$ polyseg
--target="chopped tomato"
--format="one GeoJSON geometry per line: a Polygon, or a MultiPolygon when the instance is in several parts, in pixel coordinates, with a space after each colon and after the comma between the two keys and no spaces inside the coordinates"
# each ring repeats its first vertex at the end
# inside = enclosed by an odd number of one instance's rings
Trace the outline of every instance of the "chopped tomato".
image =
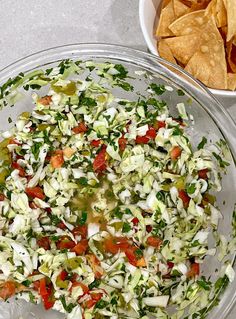
{"type": "Polygon", "coordinates": [[[172,262],[167,262],[168,267],[172,269],[174,267],[174,263],[172,262]]]}
{"type": "Polygon", "coordinates": [[[6,300],[14,295],[15,295],[16,291],[16,286],[14,282],[12,281],[7,281],[3,283],[0,287],[0,297],[1,299],[6,300]]]}
{"type": "Polygon", "coordinates": [[[115,254],[119,252],[119,250],[124,251],[130,246],[130,245],[127,238],[123,237],[109,237],[104,240],[104,247],[105,251],[110,253],[115,254]]]}
{"type": "Polygon", "coordinates": [[[91,146],[95,147],[99,147],[101,143],[101,140],[92,140],[90,143],[91,146]]]}
{"type": "Polygon", "coordinates": [[[72,131],[76,134],[83,133],[87,131],[88,129],[84,122],[80,122],[82,123],[79,123],[79,125],[73,128],[72,131]]]}
{"type": "Polygon", "coordinates": [[[147,144],[148,143],[150,139],[146,136],[137,136],[135,141],[137,145],[138,144],[147,144]]]}
{"type": "Polygon", "coordinates": [[[62,271],[59,275],[59,279],[62,281],[66,280],[66,279],[68,275],[67,271],[63,270],[62,271]]]}
{"type": "Polygon", "coordinates": [[[45,310],[49,310],[50,309],[54,306],[55,302],[55,300],[51,300],[48,299],[44,300],[44,306],[45,310]]]}
{"type": "Polygon", "coordinates": [[[152,226],[151,225],[147,225],[146,228],[146,230],[149,234],[152,230],[152,226]]]}
{"type": "Polygon", "coordinates": [[[190,198],[184,190],[179,190],[178,193],[180,199],[182,200],[183,204],[184,207],[187,208],[189,204],[190,200],[190,198]]]}
{"type": "Polygon", "coordinates": [[[156,132],[155,128],[153,127],[149,127],[149,129],[147,131],[145,136],[149,138],[150,139],[155,139],[156,135],[157,135],[156,132]]]}
{"type": "Polygon", "coordinates": [[[157,130],[159,130],[161,128],[165,128],[166,127],[166,123],[163,121],[157,121],[155,122],[153,127],[157,130]]]}
{"type": "Polygon", "coordinates": [[[24,168],[20,166],[17,162],[12,162],[11,166],[13,167],[11,168],[18,170],[19,172],[19,176],[21,177],[25,177],[26,174],[24,168]]]}
{"type": "Polygon", "coordinates": [[[91,297],[91,299],[86,301],[86,306],[89,310],[91,308],[102,298],[103,294],[101,293],[94,293],[90,295],[91,297]]]}
{"type": "Polygon", "coordinates": [[[93,163],[93,170],[97,172],[101,172],[105,170],[106,170],[107,165],[106,162],[106,145],[103,145],[101,149],[97,155],[96,156],[93,163]]]}
{"type": "Polygon", "coordinates": [[[147,245],[158,248],[161,246],[162,242],[162,240],[155,236],[151,236],[147,238],[147,245]]]}
{"type": "Polygon", "coordinates": [[[100,262],[98,258],[93,254],[90,254],[86,255],[86,257],[95,275],[96,280],[97,279],[100,279],[102,276],[104,272],[102,267],[100,266],[100,262]]]}
{"type": "Polygon", "coordinates": [[[64,230],[65,229],[68,227],[62,222],[61,221],[58,225],[57,223],[57,227],[64,230]]]}
{"type": "Polygon", "coordinates": [[[45,249],[45,250],[49,250],[50,248],[50,240],[48,236],[43,236],[45,237],[42,237],[39,239],[37,241],[38,246],[45,249]]]}
{"type": "Polygon", "coordinates": [[[0,201],[4,201],[5,199],[5,195],[4,194],[0,194],[0,201]]]}
{"type": "Polygon", "coordinates": [[[132,220],[133,225],[136,226],[138,225],[139,221],[140,220],[136,217],[135,216],[132,220]]]}
{"type": "Polygon", "coordinates": [[[37,209],[38,207],[35,203],[31,201],[30,203],[29,201],[29,207],[32,209],[37,209]]]}
{"type": "Polygon", "coordinates": [[[57,152],[56,150],[52,156],[51,155],[50,162],[53,168],[61,168],[64,162],[63,153],[63,151],[61,150],[57,150],[57,152]]]}
{"type": "Polygon", "coordinates": [[[33,187],[30,188],[28,186],[25,190],[26,194],[30,197],[34,198],[38,198],[42,200],[46,199],[45,198],[45,195],[41,187],[37,186],[33,187]]]}
{"type": "Polygon", "coordinates": [[[38,291],[40,286],[40,281],[38,280],[36,281],[34,281],[33,284],[33,289],[36,291],[38,291]]]}
{"type": "Polygon", "coordinates": [[[38,100],[38,104],[39,103],[43,105],[46,106],[50,104],[52,100],[52,97],[47,95],[43,97],[42,97],[38,100]]]}
{"type": "Polygon", "coordinates": [[[88,240],[86,239],[82,239],[79,243],[74,246],[71,250],[77,254],[75,255],[81,255],[85,253],[88,248],[88,240]]]}
{"type": "Polygon", "coordinates": [[[200,268],[199,264],[194,262],[194,263],[191,264],[191,267],[187,274],[187,277],[190,277],[188,278],[192,277],[199,276],[200,272],[200,268]]]}
{"type": "Polygon", "coordinates": [[[8,145],[12,144],[21,145],[21,143],[13,138],[10,138],[8,142],[8,145]]]}
{"type": "Polygon", "coordinates": [[[123,135],[119,138],[118,142],[120,150],[123,151],[125,150],[127,144],[127,140],[124,136],[124,134],[121,134],[123,135]]]}
{"type": "Polygon", "coordinates": [[[88,293],[89,293],[89,289],[88,286],[87,286],[81,282],[79,282],[75,281],[74,283],[73,281],[71,288],[70,287],[70,292],[71,292],[73,288],[77,287],[81,287],[83,291],[84,295],[88,293]]]}
{"type": "Polygon", "coordinates": [[[59,248],[59,250],[66,249],[71,249],[75,247],[76,243],[72,240],[71,239],[69,236],[62,236],[56,244],[58,250],[59,248]]]}
{"type": "Polygon", "coordinates": [[[82,238],[83,239],[87,238],[87,225],[78,225],[80,226],[76,226],[72,231],[72,233],[75,237],[76,236],[80,235],[82,238]]]}
{"type": "Polygon", "coordinates": [[[129,263],[133,265],[134,266],[142,267],[146,266],[146,263],[143,257],[144,256],[140,256],[138,247],[133,246],[131,246],[125,250],[125,254],[128,259],[129,263]]]}
{"type": "Polygon", "coordinates": [[[170,152],[170,156],[172,160],[176,160],[181,154],[182,153],[182,149],[178,146],[174,146],[170,152]]]}
{"type": "Polygon", "coordinates": [[[207,168],[205,169],[199,170],[198,173],[199,178],[204,179],[208,179],[207,172],[208,174],[208,169],[207,168]]]}
{"type": "Polygon", "coordinates": [[[41,279],[40,278],[39,291],[39,292],[42,297],[48,295],[48,292],[46,284],[46,279],[45,277],[41,279]]]}

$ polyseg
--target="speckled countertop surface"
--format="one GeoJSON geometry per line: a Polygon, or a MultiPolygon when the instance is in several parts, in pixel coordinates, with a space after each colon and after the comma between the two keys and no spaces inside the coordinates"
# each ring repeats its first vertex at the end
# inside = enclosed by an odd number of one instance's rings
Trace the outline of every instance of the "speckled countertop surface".
{"type": "MultiPolygon", "coordinates": [[[[102,42],[126,45],[141,50],[147,51],[144,39],[139,25],[138,8],[138,0],[51,0],[47,1],[43,0],[0,0],[0,28],[1,32],[0,41],[0,69],[22,57],[47,48],[60,45],[82,42],[102,42]]],[[[222,98],[221,101],[231,114],[236,121],[236,96],[235,99],[228,99],[222,98]]],[[[229,319],[235,319],[236,315],[235,310],[229,319]]]]}

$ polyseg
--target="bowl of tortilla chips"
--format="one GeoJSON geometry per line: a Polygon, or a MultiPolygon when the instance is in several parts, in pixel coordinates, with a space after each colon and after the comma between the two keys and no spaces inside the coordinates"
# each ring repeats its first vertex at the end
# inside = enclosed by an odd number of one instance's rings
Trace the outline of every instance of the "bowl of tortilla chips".
{"type": "Polygon", "coordinates": [[[140,0],[139,9],[140,25],[148,47],[152,53],[180,66],[194,77],[206,85],[214,94],[234,96],[236,92],[236,0],[140,0]]]}

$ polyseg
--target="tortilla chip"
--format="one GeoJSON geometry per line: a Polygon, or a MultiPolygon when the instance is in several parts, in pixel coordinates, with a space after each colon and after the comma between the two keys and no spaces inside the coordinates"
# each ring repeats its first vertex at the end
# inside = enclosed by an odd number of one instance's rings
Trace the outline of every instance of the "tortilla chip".
{"type": "Polygon", "coordinates": [[[169,28],[168,28],[171,23],[175,20],[175,16],[173,6],[173,2],[171,1],[161,12],[159,21],[158,26],[156,32],[156,36],[164,37],[173,36],[173,34],[169,28]]]}
{"type": "Polygon", "coordinates": [[[174,64],[177,64],[175,59],[168,45],[165,41],[166,40],[160,40],[158,44],[158,50],[160,57],[161,57],[174,64]]]}
{"type": "Polygon", "coordinates": [[[227,74],[227,79],[228,87],[226,87],[230,90],[234,90],[232,91],[236,90],[236,74],[230,73],[227,74]]]}
{"type": "Polygon", "coordinates": [[[205,10],[200,10],[198,11],[189,13],[179,18],[169,25],[169,29],[173,32],[174,35],[178,36],[187,35],[195,33],[201,33],[201,31],[208,20],[208,17],[205,16],[205,10]]]}
{"type": "Polygon", "coordinates": [[[190,8],[181,2],[182,1],[177,0],[173,0],[173,7],[176,19],[177,18],[178,18],[186,14],[190,11],[190,8]]]}
{"type": "Polygon", "coordinates": [[[236,1],[234,0],[228,0],[226,1],[227,5],[226,7],[227,13],[227,21],[228,29],[227,38],[227,42],[231,40],[236,34],[236,1]]]}
{"type": "Polygon", "coordinates": [[[223,0],[212,0],[209,4],[206,10],[206,16],[211,15],[213,15],[215,19],[217,27],[219,28],[224,27],[227,25],[227,14],[225,6],[223,0]]]}
{"type": "Polygon", "coordinates": [[[199,0],[196,2],[192,3],[190,10],[192,12],[199,10],[201,10],[206,9],[209,4],[212,0],[199,0]]]}
{"type": "Polygon", "coordinates": [[[173,55],[176,59],[177,61],[181,63],[185,66],[194,54],[198,48],[200,44],[200,35],[198,34],[189,35],[191,34],[187,35],[165,39],[166,44],[168,45],[173,55]]]}
{"type": "Polygon", "coordinates": [[[227,61],[232,72],[236,73],[236,46],[233,42],[233,39],[228,42],[227,41],[226,48],[227,61]]]}
{"type": "Polygon", "coordinates": [[[201,45],[199,49],[192,57],[189,61],[185,68],[185,70],[192,74],[196,78],[201,81],[207,86],[212,88],[221,89],[227,89],[227,69],[225,56],[224,43],[218,30],[213,19],[213,18],[209,20],[201,34],[201,45]]]}
{"type": "Polygon", "coordinates": [[[161,4],[161,9],[165,8],[171,1],[172,0],[163,0],[161,4]]]}

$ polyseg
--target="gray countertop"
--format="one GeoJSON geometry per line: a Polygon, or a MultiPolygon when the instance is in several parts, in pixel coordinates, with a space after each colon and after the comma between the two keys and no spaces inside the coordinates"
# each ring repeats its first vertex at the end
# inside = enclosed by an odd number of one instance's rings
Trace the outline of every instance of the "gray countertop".
{"type": "MultiPolygon", "coordinates": [[[[144,39],[139,25],[138,10],[138,0],[51,0],[47,1],[43,0],[1,0],[0,5],[0,28],[1,32],[0,43],[0,69],[14,61],[22,57],[37,51],[51,47],[66,44],[82,42],[102,42],[126,45],[141,50],[147,51],[144,39]]],[[[234,119],[236,119],[236,98],[232,99],[221,98],[221,102],[229,111],[234,119]]],[[[233,319],[236,315],[235,311],[229,319],[233,319]]]]}

